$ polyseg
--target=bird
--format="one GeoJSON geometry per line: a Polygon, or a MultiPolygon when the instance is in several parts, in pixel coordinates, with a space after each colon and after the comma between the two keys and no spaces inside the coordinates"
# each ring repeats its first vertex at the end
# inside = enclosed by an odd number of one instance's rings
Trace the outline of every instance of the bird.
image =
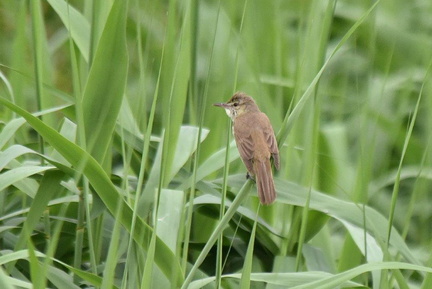
{"type": "Polygon", "coordinates": [[[260,110],[254,99],[250,96],[243,92],[237,92],[225,103],[215,103],[214,106],[224,108],[227,114],[232,119],[232,129],[238,150],[241,158],[248,172],[247,177],[255,180],[257,186],[259,201],[265,205],[270,205],[276,200],[276,193],[271,165],[271,158],[276,169],[280,170],[280,162],[279,151],[273,128],[267,115],[260,110]]]}

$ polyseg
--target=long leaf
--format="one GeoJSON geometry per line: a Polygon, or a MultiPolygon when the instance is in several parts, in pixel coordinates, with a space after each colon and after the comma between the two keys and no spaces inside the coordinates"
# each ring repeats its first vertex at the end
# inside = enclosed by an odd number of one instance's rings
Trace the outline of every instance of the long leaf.
{"type": "MultiPolygon", "coordinates": [[[[350,223],[358,227],[363,228],[364,224],[363,207],[352,202],[341,200],[312,189],[311,193],[310,208],[324,213],[336,218],[350,223]]],[[[306,202],[307,191],[308,189],[284,180],[277,179],[275,182],[278,193],[278,202],[299,206],[304,206],[306,202]]],[[[387,238],[386,234],[387,230],[388,222],[384,216],[371,207],[366,206],[364,213],[366,217],[366,230],[370,232],[373,236],[383,241],[387,238]]],[[[392,227],[392,234],[389,241],[391,245],[399,251],[408,261],[418,265],[421,263],[414,256],[396,229],[392,227]]]]}
{"type": "Polygon", "coordinates": [[[97,49],[85,88],[83,98],[83,117],[85,128],[85,134],[87,146],[93,157],[98,161],[102,163],[111,141],[112,136],[121,104],[126,82],[128,62],[125,33],[127,3],[124,1],[115,1],[108,18],[97,49]]]}
{"type": "MultiPolygon", "coordinates": [[[[349,281],[366,272],[370,272],[375,270],[390,269],[399,269],[412,270],[420,272],[432,272],[432,269],[428,267],[409,264],[401,262],[376,262],[378,263],[365,264],[344,272],[337,274],[331,274],[327,272],[309,272],[287,273],[251,273],[251,281],[258,282],[265,282],[269,284],[277,285],[294,289],[329,289],[341,287],[365,287],[360,284],[349,281]]],[[[189,289],[195,289],[202,288],[206,285],[214,281],[215,277],[210,277],[204,279],[196,280],[190,284],[189,289]]],[[[241,279],[241,274],[240,273],[223,275],[223,278],[228,278],[241,279]]]]}

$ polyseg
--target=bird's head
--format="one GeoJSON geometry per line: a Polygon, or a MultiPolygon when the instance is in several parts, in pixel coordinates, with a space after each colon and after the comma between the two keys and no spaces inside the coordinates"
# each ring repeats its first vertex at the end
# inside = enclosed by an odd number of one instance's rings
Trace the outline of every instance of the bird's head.
{"type": "Polygon", "coordinates": [[[215,103],[214,106],[216,106],[224,108],[227,114],[233,121],[239,116],[246,112],[259,111],[259,109],[255,102],[253,98],[249,96],[242,92],[237,92],[226,103],[215,103]]]}

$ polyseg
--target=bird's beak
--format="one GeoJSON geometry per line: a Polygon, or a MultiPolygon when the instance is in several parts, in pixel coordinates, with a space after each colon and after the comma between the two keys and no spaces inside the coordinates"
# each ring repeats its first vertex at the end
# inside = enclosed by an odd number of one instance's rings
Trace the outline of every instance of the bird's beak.
{"type": "Polygon", "coordinates": [[[225,109],[229,107],[230,106],[226,103],[214,103],[216,104],[212,104],[215,106],[225,108],[225,109]]]}
{"type": "Polygon", "coordinates": [[[230,103],[216,103],[212,105],[219,107],[224,108],[226,113],[229,117],[233,119],[234,112],[232,110],[232,104],[230,103]]]}

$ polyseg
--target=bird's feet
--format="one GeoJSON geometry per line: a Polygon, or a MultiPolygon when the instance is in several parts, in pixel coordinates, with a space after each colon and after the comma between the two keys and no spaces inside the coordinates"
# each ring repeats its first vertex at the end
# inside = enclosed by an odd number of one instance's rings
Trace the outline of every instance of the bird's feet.
{"type": "Polygon", "coordinates": [[[250,179],[255,182],[255,180],[254,176],[250,175],[248,171],[246,174],[246,179],[250,179]]]}

